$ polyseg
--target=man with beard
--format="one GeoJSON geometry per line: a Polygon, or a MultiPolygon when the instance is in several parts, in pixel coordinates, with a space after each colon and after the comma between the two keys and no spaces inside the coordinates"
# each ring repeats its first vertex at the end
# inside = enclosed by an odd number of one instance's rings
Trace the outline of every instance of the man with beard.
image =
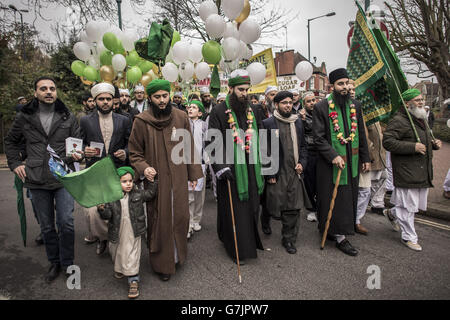
{"type": "Polygon", "coordinates": [[[120,113],[120,92],[118,87],[116,86],[114,86],[114,90],[115,90],[113,98],[113,106],[112,111],[116,113],[120,113]]]}
{"type": "Polygon", "coordinates": [[[275,174],[266,176],[266,206],[269,211],[280,212],[282,225],[282,244],[289,254],[295,254],[297,251],[295,244],[298,232],[300,211],[304,210],[305,206],[310,207],[302,175],[307,165],[307,148],[302,120],[296,114],[291,114],[293,102],[293,93],[286,91],[280,91],[273,99],[276,108],[273,116],[268,119],[263,120],[263,127],[268,130],[268,148],[272,157],[278,157],[279,161],[279,169],[275,174]],[[275,134],[277,139],[281,142],[279,151],[271,149],[271,134],[275,134]]]}
{"type": "Polygon", "coordinates": [[[344,236],[354,234],[355,226],[360,166],[363,172],[370,170],[370,161],[360,103],[350,98],[348,94],[349,79],[346,69],[341,68],[330,73],[329,78],[334,91],[325,99],[316,104],[313,113],[313,131],[314,141],[318,154],[316,174],[318,189],[318,216],[320,233],[324,232],[333,191],[336,181],[338,169],[342,170],[334,208],[328,231],[329,239],[336,240],[336,245],[338,249],[349,255],[355,256],[359,253],[344,236]]]}
{"type": "Polygon", "coordinates": [[[181,110],[187,113],[188,111],[185,105],[184,106],[182,102],[183,100],[183,93],[181,92],[175,92],[172,99],[173,104],[180,110],[181,110]]]}
{"type": "Polygon", "coordinates": [[[303,94],[303,104],[304,116],[300,118],[302,119],[304,128],[308,154],[306,167],[304,170],[305,179],[305,184],[311,206],[307,208],[309,212],[307,215],[307,220],[313,222],[317,221],[317,202],[316,167],[318,155],[314,142],[313,133],[313,111],[316,104],[316,98],[313,92],[309,91],[303,94]]]}
{"type": "MultiPolygon", "coordinates": [[[[131,122],[128,117],[112,112],[113,98],[115,93],[115,89],[110,83],[99,83],[92,88],[91,92],[95,102],[97,110],[80,119],[81,137],[85,147],[86,167],[89,167],[99,160],[110,155],[114,163],[117,168],[127,165],[128,161],[128,140],[131,129],[131,122]],[[94,143],[102,145],[102,148],[95,148],[94,143]]],[[[85,215],[88,222],[89,239],[95,238],[98,239],[96,253],[99,255],[105,251],[107,243],[107,223],[98,215],[96,207],[85,209],[85,215]]]]}
{"type": "Polygon", "coordinates": [[[137,109],[131,107],[130,102],[131,104],[130,94],[128,89],[119,89],[120,97],[120,106],[119,110],[115,113],[126,116],[130,119],[131,123],[134,121],[134,117],[139,113],[137,109]]]}
{"type": "Polygon", "coordinates": [[[203,105],[205,109],[205,113],[202,116],[202,120],[205,122],[215,105],[212,101],[211,95],[208,87],[202,87],[200,90],[200,98],[203,105]]]}
{"type": "Polygon", "coordinates": [[[289,90],[293,95],[293,106],[291,112],[293,114],[299,114],[301,110],[303,110],[299,92],[297,89],[293,89],[289,90]]]}
{"type": "MultiPolygon", "coordinates": [[[[236,255],[230,201],[227,180],[231,186],[231,194],[234,211],[236,234],[240,263],[243,264],[245,259],[257,258],[256,249],[264,250],[258,232],[257,225],[260,197],[264,187],[264,180],[261,174],[261,166],[259,158],[258,130],[261,126],[260,116],[250,104],[248,100],[248,91],[250,87],[250,79],[247,71],[239,69],[232,72],[229,82],[230,93],[224,102],[214,108],[210,114],[209,123],[209,129],[215,129],[221,131],[223,142],[223,159],[216,159],[212,166],[217,178],[217,206],[218,210],[217,229],[219,238],[224,244],[226,251],[231,258],[236,262],[236,255]],[[228,150],[227,139],[233,140],[233,149],[228,150]],[[234,156],[231,164],[226,162],[227,154],[234,156]],[[242,131],[247,135],[243,136],[242,131]]],[[[215,157],[215,153],[210,156],[215,157]]]]}
{"type": "Polygon", "coordinates": [[[170,101],[170,81],[155,79],[146,88],[149,99],[149,109],[136,116],[129,142],[130,157],[131,165],[136,169],[138,176],[145,177],[144,188],[148,187],[148,181],[154,181],[156,175],[158,180],[158,194],[154,201],[147,203],[148,225],[148,242],[150,257],[150,264],[163,282],[169,280],[171,275],[175,273],[177,263],[184,264],[187,254],[187,237],[190,217],[187,186],[189,181],[192,190],[196,188],[197,180],[204,176],[200,164],[195,164],[192,159],[200,159],[194,156],[195,150],[188,117],[186,113],[174,107],[170,101]],[[184,148],[183,150],[190,150],[190,154],[182,154],[189,159],[180,163],[172,157],[174,152],[177,156],[181,153],[174,150],[178,145],[177,131],[181,132],[184,145],[190,144],[190,148],[184,148]]]}
{"type": "Polygon", "coordinates": [[[83,110],[78,113],[77,116],[78,121],[80,121],[81,117],[82,117],[89,114],[90,113],[94,110],[95,110],[95,103],[93,98],[90,92],[87,92],[83,94],[82,98],[83,110]]]}
{"type": "Polygon", "coordinates": [[[265,91],[265,103],[263,106],[263,111],[265,118],[268,118],[272,116],[275,109],[274,106],[273,100],[276,95],[278,91],[277,87],[275,86],[268,86],[265,91]]]}
{"type": "Polygon", "coordinates": [[[433,150],[439,150],[442,146],[442,141],[433,139],[425,123],[427,116],[424,106],[424,100],[420,91],[416,89],[409,89],[402,94],[403,99],[407,104],[406,108],[401,108],[390,121],[383,137],[383,146],[391,153],[391,157],[395,188],[391,197],[391,202],[396,208],[384,210],[384,213],[391,223],[397,221],[400,226],[402,243],[412,250],[421,251],[414,225],[414,215],[420,210],[426,211],[427,205],[428,188],[432,188],[433,171],[432,160],[433,150]],[[414,127],[420,140],[417,143],[414,127]],[[412,122],[408,117],[409,112],[412,122]]]}
{"type": "Polygon", "coordinates": [[[45,281],[49,283],[57,278],[61,270],[68,275],[65,270],[74,263],[74,228],[73,217],[74,201],[72,197],[50,171],[48,163],[50,156],[46,146],[50,146],[70,168],[74,171],[73,162],[82,159],[75,154],[71,157],[66,157],[65,140],[70,137],[80,138],[80,133],[78,123],[75,117],[57,96],[56,82],[51,78],[44,76],[37,79],[34,83],[35,90],[34,99],[24,106],[15,119],[13,124],[5,139],[5,151],[9,167],[24,183],[24,187],[30,189],[44,241],[48,260],[51,265],[45,277],[45,281]],[[25,164],[22,163],[24,150],[26,154],[25,164]]]}
{"type": "Polygon", "coordinates": [[[131,102],[131,107],[135,109],[140,113],[148,109],[148,103],[146,99],[145,101],[145,87],[140,84],[139,84],[135,86],[134,91],[135,98],[136,99],[131,102]]]}

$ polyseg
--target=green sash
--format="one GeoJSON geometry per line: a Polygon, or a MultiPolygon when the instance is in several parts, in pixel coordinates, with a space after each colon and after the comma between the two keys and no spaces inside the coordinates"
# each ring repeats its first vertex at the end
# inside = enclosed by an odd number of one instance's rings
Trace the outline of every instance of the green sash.
{"type": "MultiPolygon", "coordinates": [[[[238,191],[239,199],[242,201],[246,201],[249,199],[248,186],[248,175],[246,163],[245,151],[234,141],[234,158],[236,181],[238,191]]],[[[258,194],[262,194],[264,187],[264,181],[261,172],[260,153],[259,146],[259,142],[258,129],[256,123],[256,119],[252,110],[252,115],[254,120],[253,131],[250,150],[251,150],[253,157],[256,161],[254,165],[257,186],[258,190],[258,194]]],[[[235,126],[239,133],[239,127],[237,119],[235,112],[231,108],[229,102],[229,94],[226,99],[226,104],[236,122],[235,126]]],[[[241,137],[244,142],[245,146],[245,137],[241,137]]]]}
{"type": "MultiPolygon", "coordinates": [[[[329,116],[332,146],[335,151],[343,158],[346,164],[348,163],[347,154],[347,144],[342,144],[337,137],[340,132],[344,135],[344,138],[348,138],[345,136],[344,123],[342,113],[340,109],[337,105],[334,100],[334,93],[331,93],[327,99],[329,103],[331,101],[335,105],[334,109],[330,108],[330,103],[329,106],[329,115],[331,112],[335,112],[338,114],[338,118],[337,118],[340,129],[338,132],[334,131],[333,119],[329,116]]],[[[359,140],[358,127],[355,132],[355,136],[351,144],[352,156],[351,154],[352,168],[352,177],[354,178],[358,175],[359,155],[359,140]]],[[[349,128],[349,132],[351,132],[351,123],[350,110],[352,104],[350,100],[347,103],[345,108],[346,112],[347,121],[349,128]]],[[[339,185],[348,185],[348,180],[347,173],[348,171],[346,167],[342,172],[339,185]]],[[[337,166],[333,166],[333,183],[336,184],[336,181],[338,170],[337,166]]]]}

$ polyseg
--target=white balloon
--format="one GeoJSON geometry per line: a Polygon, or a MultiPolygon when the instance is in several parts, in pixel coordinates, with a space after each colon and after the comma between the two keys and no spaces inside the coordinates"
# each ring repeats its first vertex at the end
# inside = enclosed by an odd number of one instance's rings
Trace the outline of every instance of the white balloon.
{"type": "Polygon", "coordinates": [[[295,69],[295,72],[298,78],[302,81],[306,81],[311,78],[311,77],[313,73],[313,68],[311,63],[307,61],[300,61],[302,62],[298,63],[295,69]]]}
{"type": "Polygon", "coordinates": [[[192,79],[192,78],[194,74],[194,66],[192,62],[190,61],[186,61],[182,63],[181,63],[179,67],[179,73],[182,79],[186,81],[192,79]]]}
{"type": "Polygon", "coordinates": [[[168,80],[169,82],[173,82],[177,81],[178,77],[178,69],[176,65],[172,63],[168,62],[162,67],[161,71],[163,75],[164,79],[168,80]]]}
{"type": "Polygon", "coordinates": [[[126,65],[126,61],[125,57],[121,54],[115,54],[112,58],[112,65],[115,71],[118,72],[122,71],[125,69],[126,65]]]}
{"type": "Polygon", "coordinates": [[[250,17],[241,23],[239,30],[240,38],[240,39],[244,41],[245,43],[250,44],[258,40],[261,35],[261,30],[260,26],[254,18],[250,17]]]}
{"type": "Polygon", "coordinates": [[[85,31],[88,38],[91,42],[98,42],[101,37],[102,33],[101,25],[99,22],[95,21],[91,21],[86,24],[86,26],[85,31]]]}
{"type": "Polygon", "coordinates": [[[253,54],[253,50],[250,46],[250,49],[249,46],[246,46],[247,50],[246,51],[246,55],[244,57],[245,60],[250,60],[252,58],[253,54]]]}
{"type": "Polygon", "coordinates": [[[88,60],[88,65],[94,67],[92,68],[98,69],[100,66],[100,62],[99,58],[95,56],[91,56],[88,60]]]}
{"type": "Polygon", "coordinates": [[[200,62],[202,63],[198,63],[195,68],[195,74],[198,80],[202,80],[206,79],[209,75],[210,74],[210,70],[209,65],[205,62],[200,62]]]}
{"type": "Polygon", "coordinates": [[[103,51],[107,50],[104,46],[103,42],[99,42],[95,44],[97,45],[95,46],[94,47],[94,51],[96,56],[99,57],[100,57],[100,55],[103,51]]]}
{"type": "Polygon", "coordinates": [[[172,49],[172,54],[173,60],[176,64],[180,64],[185,61],[189,59],[190,45],[188,42],[184,41],[180,41],[176,42],[172,49]]]}
{"type": "Polygon", "coordinates": [[[222,9],[224,12],[226,17],[227,17],[231,20],[233,20],[239,16],[242,11],[243,10],[245,1],[243,0],[222,0],[222,9]]]}
{"type": "Polygon", "coordinates": [[[89,46],[87,43],[83,42],[78,42],[74,44],[73,51],[76,57],[81,60],[83,61],[87,61],[91,55],[91,51],[89,46]]]}
{"type": "Polygon", "coordinates": [[[247,53],[247,45],[244,41],[240,40],[238,56],[236,57],[240,60],[244,59],[247,53]]]}
{"type": "Polygon", "coordinates": [[[171,62],[171,63],[175,62],[173,60],[173,48],[171,48],[170,47],[169,52],[166,57],[166,62],[171,62]]]}
{"type": "Polygon", "coordinates": [[[252,86],[260,83],[265,80],[266,74],[266,69],[264,65],[258,62],[253,62],[248,66],[246,70],[248,71],[252,86]]]}
{"type": "Polygon", "coordinates": [[[210,15],[214,14],[218,14],[218,9],[216,5],[213,1],[208,0],[201,3],[201,4],[199,7],[199,14],[202,20],[205,22],[210,15]]]}
{"type": "Polygon", "coordinates": [[[194,62],[197,63],[201,61],[203,57],[202,54],[202,45],[198,44],[193,44],[190,46],[189,55],[189,59],[194,62]]]}
{"type": "Polygon", "coordinates": [[[135,47],[134,44],[134,33],[130,31],[127,31],[123,33],[121,41],[123,46],[126,51],[133,51],[135,47]]]}
{"type": "Polygon", "coordinates": [[[81,43],[82,42],[91,43],[91,42],[88,37],[86,32],[84,31],[83,30],[80,34],[81,43]]]}
{"type": "Polygon", "coordinates": [[[225,62],[223,57],[222,57],[219,63],[219,66],[220,70],[225,71],[226,69],[226,67],[225,62]]]}
{"type": "Polygon", "coordinates": [[[224,38],[233,37],[237,39],[239,39],[239,32],[236,25],[232,22],[227,22],[226,25],[225,31],[223,36],[224,38]]]}
{"type": "Polygon", "coordinates": [[[225,59],[228,60],[234,60],[239,57],[240,49],[240,41],[232,37],[228,37],[223,41],[222,45],[225,59]]]}
{"type": "Polygon", "coordinates": [[[205,25],[207,34],[212,38],[216,39],[222,37],[225,31],[226,25],[224,18],[217,14],[211,14],[207,19],[205,25]]]}

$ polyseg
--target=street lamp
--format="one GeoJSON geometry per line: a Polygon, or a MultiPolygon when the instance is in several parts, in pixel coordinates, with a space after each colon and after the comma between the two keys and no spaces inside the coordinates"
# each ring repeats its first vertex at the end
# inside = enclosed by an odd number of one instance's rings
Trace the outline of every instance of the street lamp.
{"type": "Polygon", "coordinates": [[[118,10],[119,24],[119,28],[122,29],[122,23],[121,10],[121,6],[122,0],[116,0],[118,6],[118,10]]]}
{"type": "Polygon", "coordinates": [[[333,16],[337,13],[333,12],[331,12],[325,15],[319,16],[314,18],[308,19],[308,26],[307,24],[308,32],[308,61],[310,61],[310,21],[323,17],[328,17],[333,16]]]}
{"type": "Polygon", "coordinates": [[[22,12],[29,12],[28,10],[22,9],[20,10],[15,7],[15,6],[10,4],[8,7],[15,12],[19,13],[20,14],[21,22],[22,43],[22,58],[24,62],[25,60],[25,55],[24,38],[24,32],[23,17],[22,12]]]}

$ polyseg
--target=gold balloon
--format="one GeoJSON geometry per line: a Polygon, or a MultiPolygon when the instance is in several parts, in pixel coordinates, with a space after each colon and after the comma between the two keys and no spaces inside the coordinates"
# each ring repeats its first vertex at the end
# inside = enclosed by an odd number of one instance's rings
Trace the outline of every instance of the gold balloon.
{"type": "Polygon", "coordinates": [[[115,80],[115,85],[120,89],[125,89],[127,88],[126,81],[125,79],[120,79],[116,81],[115,80]]]}
{"type": "Polygon", "coordinates": [[[141,77],[140,82],[144,87],[148,87],[147,86],[153,79],[152,75],[148,72],[148,73],[143,74],[142,79],[141,77]]]}
{"type": "Polygon", "coordinates": [[[244,3],[244,7],[240,14],[235,20],[237,23],[241,23],[248,18],[248,17],[250,13],[251,9],[250,5],[249,0],[245,0],[244,3]]]}
{"type": "Polygon", "coordinates": [[[160,69],[159,69],[157,64],[154,64],[152,70],[150,71],[154,71],[153,72],[157,77],[155,78],[159,78],[161,74],[160,69]]]}
{"type": "Polygon", "coordinates": [[[113,81],[115,77],[113,68],[114,67],[105,65],[100,68],[100,76],[103,81],[108,82],[112,82],[112,79],[113,81]]]}
{"type": "Polygon", "coordinates": [[[151,70],[147,73],[150,74],[152,76],[152,80],[158,79],[159,78],[157,74],[152,70],[151,70]]]}
{"type": "Polygon", "coordinates": [[[80,77],[80,78],[83,84],[87,85],[89,86],[93,84],[93,82],[88,80],[81,76],[80,77]]]}

